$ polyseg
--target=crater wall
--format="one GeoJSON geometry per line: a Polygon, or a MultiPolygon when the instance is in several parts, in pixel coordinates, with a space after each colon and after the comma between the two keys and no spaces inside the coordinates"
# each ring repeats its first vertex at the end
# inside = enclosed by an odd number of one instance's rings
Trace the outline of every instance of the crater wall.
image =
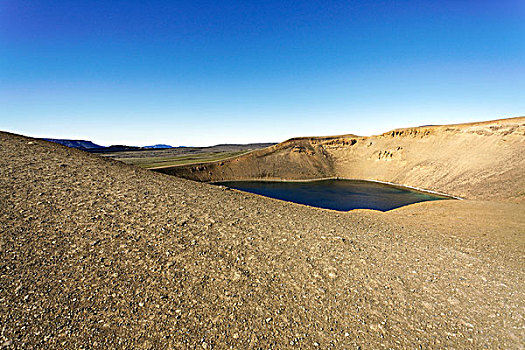
{"type": "Polygon", "coordinates": [[[230,159],[216,162],[165,168],[156,171],[203,182],[214,181],[251,179],[292,180],[335,177],[384,181],[447,193],[459,197],[477,199],[498,199],[522,201],[525,197],[525,116],[477,123],[419,127],[398,129],[379,135],[364,137],[353,135],[344,135],[325,137],[310,137],[294,138],[273,146],[230,159]]]}

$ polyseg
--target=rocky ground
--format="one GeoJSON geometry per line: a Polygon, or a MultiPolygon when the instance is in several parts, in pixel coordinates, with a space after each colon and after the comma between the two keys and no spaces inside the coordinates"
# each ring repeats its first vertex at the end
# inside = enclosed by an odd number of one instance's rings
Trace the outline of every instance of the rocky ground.
{"type": "Polygon", "coordinates": [[[292,204],[148,171],[54,144],[0,132],[0,346],[8,348],[105,349],[110,348],[167,349],[318,348],[359,349],[397,348],[520,349],[525,344],[524,315],[525,299],[524,274],[525,223],[523,203],[463,201],[444,201],[421,203],[385,213],[363,210],[342,213],[292,204]]]}

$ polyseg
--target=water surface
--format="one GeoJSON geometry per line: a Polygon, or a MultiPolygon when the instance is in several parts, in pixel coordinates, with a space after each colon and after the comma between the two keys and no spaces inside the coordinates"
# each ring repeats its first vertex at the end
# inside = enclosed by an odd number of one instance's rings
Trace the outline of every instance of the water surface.
{"type": "Polygon", "coordinates": [[[332,180],[282,182],[268,181],[230,181],[214,183],[219,185],[282,200],[316,207],[341,211],[347,211],[355,209],[370,209],[386,211],[417,202],[450,199],[449,197],[418,191],[403,187],[369,181],[357,180],[348,180],[330,179],[332,180]]]}

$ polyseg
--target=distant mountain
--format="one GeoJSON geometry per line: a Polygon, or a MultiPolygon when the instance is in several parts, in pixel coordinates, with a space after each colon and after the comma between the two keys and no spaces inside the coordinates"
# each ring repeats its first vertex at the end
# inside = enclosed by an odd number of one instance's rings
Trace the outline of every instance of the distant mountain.
{"type": "Polygon", "coordinates": [[[166,149],[173,148],[172,146],[164,144],[157,144],[155,145],[148,146],[144,146],[141,148],[150,149],[166,149]]]}
{"type": "Polygon", "coordinates": [[[85,150],[94,153],[104,153],[117,152],[132,151],[136,151],[143,150],[143,148],[135,146],[117,145],[111,145],[111,146],[99,148],[100,149],[87,149],[85,150]]]}
{"type": "Polygon", "coordinates": [[[181,149],[185,149],[189,152],[200,151],[215,151],[220,152],[233,151],[250,150],[268,147],[273,145],[276,143],[263,143],[241,144],[221,144],[213,146],[198,147],[180,146],[175,147],[165,144],[158,144],[142,147],[122,145],[112,145],[107,147],[96,144],[90,141],[82,140],[59,139],[43,138],[43,140],[57,143],[65,146],[82,150],[93,153],[112,153],[117,152],[140,151],[170,149],[174,150],[181,149]]]}
{"type": "Polygon", "coordinates": [[[45,138],[43,138],[43,140],[52,142],[60,144],[68,147],[80,149],[84,150],[101,149],[106,148],[103,146],[101,146],[94,143],[90,141],[82,140],[57,139],[45,138]]]}

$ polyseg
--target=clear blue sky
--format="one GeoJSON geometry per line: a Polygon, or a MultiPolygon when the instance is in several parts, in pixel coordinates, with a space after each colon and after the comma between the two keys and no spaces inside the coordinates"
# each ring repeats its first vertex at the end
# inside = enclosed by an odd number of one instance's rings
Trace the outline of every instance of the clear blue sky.
{"type": "Polygon", "coordinates": [[[220,143],[279,141],[296,136],[354,133],[364,135],[380,133],[396,127],[475,121],[525,115],[525,0],[331,1],[240,0],[236,1],[158,1],[0,0],[0,129],[32,136],[88,139],[104,145],[115,144],[143,145],[155,143],[178,145],[208,145],[220,143]]]}

